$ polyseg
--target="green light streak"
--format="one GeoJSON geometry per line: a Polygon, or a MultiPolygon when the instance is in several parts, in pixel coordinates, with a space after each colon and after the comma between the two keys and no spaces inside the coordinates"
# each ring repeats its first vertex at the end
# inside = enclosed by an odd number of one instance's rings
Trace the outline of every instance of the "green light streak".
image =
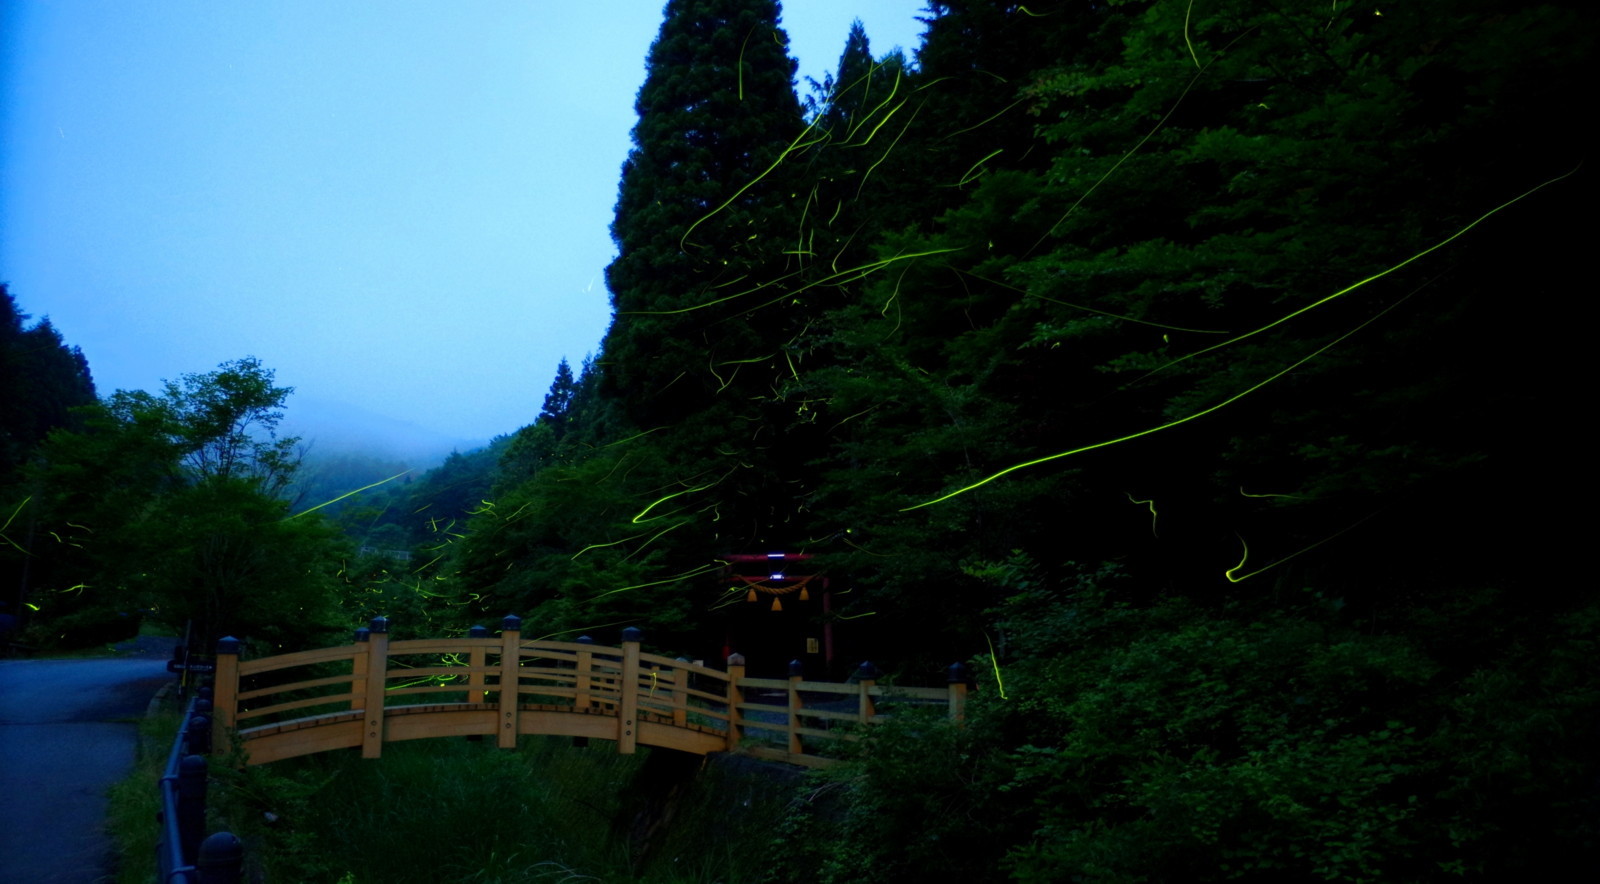
{"type": "Polygon", "coordinates": [[[1283,316],[1263,326],[1230,339],[1175,359],[1147,373],[1145,378],[1188,360],[1244,340],[1264,332],[1395,272],[1456,240],[1489,218],[1546,187],[1568,177],[1577,171],[1577,167],[1565,173],[1541,183],[1490,210],[1439,242],[1389,267],[1283,316]]]}
{"type": "Polygon", "coordinates": [[[1197,69],[1204,70],[1199,61],[1190,37],[1190,17],[1192,12],[1193,0],[1189,0],[1188,6],[1186,8],[1183,30],[1184,39],[1193,60],[1196,65],[1197,69]]]}
{"type": "Polygon", "coordinates": [[[984,633],[987,644],[989,648],[989,653],[991,664],[1001,699],[1008,700],[1009,698],[1005,691],[1001,672],[992,642],[987,634],[988,633],[984,633]]]}
{"type": "Polygon", "coordinates": [[[1150,435],[1186,424],[1219,410],[1237,401],[1279,379],[1340,343],[1383,316],[1410,297],[1408,295],[1358,325],[1354,328],[1263,380],[1231,396],[1216,404],[1185,417],[1123,436],[1035,459],[1011,466],[976,482],[933,499],[899,510],[905,512],[933,505],[973,490],[1019,470],[1150,435]]]}
{"type": "Polygon", "coordinates": [[[816,141],[803,141],[821,120],[820,116],[811,121],[779,155],[767,168],[740,187],[722,203],[694,222],[686,229],[680,238],[679,247],[685,251],[690,236],[696,228],[721,212],[738,199],[748,190],[767,177],[785,161],[792,152],[810,147],[816,141]]]}
{"type": "Polygon", "coordinates": [[[1156,529],[1157,524],[1158,514],[1154,504],[1154,499],[1143,500],[1135,499],[1130,493],[1124,492],[1129,500],[1136,505],[1141,504],[1146,504],[1152,517],[1151,522],[1152,536],[1160,537],[1156,529]]]}
{"type": "Polygon", "coordinates": [[[611,595],[632,590],[673,583],[718,570],[722,567],[722,563],[716,563],[689,571],[681,574],[659,580],[624,587],[601,593],[592,598],[596,600],[611,595]]]}
{"type": "Polygon", "coordinates": [[[747,358],[748,359],[726,360],[715,364],[719,366],[750,364],[770,360],[776,353],[771,353],[763,356],[747,358]]]}
{"type": "MultiPolygon", "coordinates": [[[[860,120],[854,124],[846,134],[844,146],[858,147],[867,145],[885,121],[905,105],[903,101],[887,114],[866,138],[858,144],[849,143],[872,116],[876,114],[894,100],[902,81],[902,72],[897,69],[888,95],[874,107],[861,116],[860,120]]],[[[857,82],[864,85],[864,92],[870,90],[871,76],[882,67],[882,63],[875,63],[857,82]]]]}
{"type": "Polygon", "coordinates": [[[871,175],[889,156],[915,120],[922,106],[919,104],[895,138],[876,161],[871,164],[861,178],[856,196],[859,197],[871,175]]]}
{"type": "Polygon", "coordinates": [[[940,139],[947,140],[954,137],[974,130],[986,125],[1022,103],[1026,99],[1019,99],[987,118],[973,125],[947,134],[940,139]]]}
{"type": "Polygon", "coordinates": [[[1276,498],[1299,499],[1309,499],[1305,496],[1301,495],[1269,493],[1255,494],[1247,493],[1241,485],[1238,492],[1243,496],[1249,498],[1276,498]]]}
{"type": "MultiPolygon", "coordinates": [[[[1121,157],[1109,170],[1090,186],[1023,256],[1031,255],[1045,240],[1055,233],[1056,229],[1102,184],[1147,143],[1166,123],[1212,63],[1208,63],[1193,75],[1178,97],[1152,129],[1121,157]]],[[[1227,44],[1216,56],[1221,57],[1236,42],[1257,28],[1253,27],[1244,31],[1227,44]]]]}
{"type": "MultiPolygon", "coordinates": [[[[848,145],[854,147],[863,147],[869,144],[888,121],[909,102],[909,99],[904,99],[878,121],[866,138],[857,144],[848,145]]],[[[870,113],[874,113],[890,100],[887,99],[870,113]]],[[[857,126],[864,125],[865,121],[857,126]]]]}
{"type": "Polygon", "coordinates": [[[975,171],[986,162],[1004,151],[1003,147],[994,151],[975,162],[955,185],[948,186],[960,187],[981,176],[982,171],[975,171]]]}
{"type": "Polygon", "coordinates": [[[661,536],[668,532],[684,526],[689,523],[684,521],[672,524],[651,536],[642,544],[638,548],[624,556],[620,561],[624,562],[641,552],[657,539],[661,536]]]}
{"type": "Polygon", "coordinates": [[[757,29],[753,27],[747,34],[741,46],[736,64],[736,78],[738,100],[741,104],[744,98],[742,78],[743,59],[749,40],[757,29]]]}
{"type": "Polygon", "coordinates": [[[635,434],[600,447],[605,448],[612,447],[626,443],[650,434],[668,428],[664,425],[635,434]]]}
{"type": "Polygon", "coordinates": [[[5,533],[17,516],[22,510],[31,500],[31,495],[22,500],[8,517],[4,525],[0,525],[0,537],[17,550],[25,555],[33,555],[29,551],[19,545],[5,533]]]}
{"type": "Polygon", "coordinates": [[[393,476],[354,490],[285,518],[281,521],[288,521],[325,507],[354,495],[394,480],[413,471],[408,469],[393,476]]]}
{"type": "Polygon", "coordinates": [[[445,553],[439,553],[441,554],[424,564],[414,569],[411,573],[419,573],[430,566],[434,564],[444,557],[445,553]]]}
{"type": "Polygon", "coordinates": [[[549,640],[563,635],[578,634],[583,634],[615,626],[634,623],[633,619],[626,620],[569,629],[551,633],[531,639],[524,639],[520,647],[528,647],[534,642],[549,640]]]}
{"type": "Polygon", "coordinates": [[[1374,517],[1378,513],[1374,512],[1335,533],[1249,573],[1241,575],[1235,575],[1246,563],[1249,557],[1249,549],[1242,536],[1237,534],[1244,549],[1244,554],[1238,564],[1223,573],[1229,583],[1239,583],[1273,568],[1335,539],[1374,517]]]}
{"type": "Polygon", "coordinates": [[[664,496],[649,505],[629,521],[633,524],[639,524],[644,521],[652,521],[657,518],[661,518],[665,516],[657,516],[648,520],[644,518],[652,509],[665,502],[681,496],[705,490],[719,483],[721,479],[704,485],[689,488],[664,496]]]}
{"type": "Polygon", "coordinates": [[[604,548],[624,543],[637,538],[645,536],[646,531],[614,542],[591,544],[585,547],[570,557],[569,561],[575,560],[580,556],[593,549],[604,548]]]}
{"type": "Polygon", "coordinates": [[[1224,572],[1224,576],[1231,582],[1236,583],[1242,578],[1236,579],[1234,574],[1244,566],[1249,557],[1249,552],[1248,545],[1244,540],[1242,536],[1235,532],[1236,536],[1239,540],[1243,549],[1241,558],[1237,564],[1224,572]]]}
{"type": "Polygon", "coordinates": [[[982,282],[1019,293],[1027,297],[1050,302],[1122,321],[1173,331],[1201,334],[1227,334],[1227,331],[1194,329],[1165,324],[1101,310],[1080,304],[1033,293],[1021,288],[967,271],[956,268],[951,268],[962,275],[967,276],[982,282]]]}

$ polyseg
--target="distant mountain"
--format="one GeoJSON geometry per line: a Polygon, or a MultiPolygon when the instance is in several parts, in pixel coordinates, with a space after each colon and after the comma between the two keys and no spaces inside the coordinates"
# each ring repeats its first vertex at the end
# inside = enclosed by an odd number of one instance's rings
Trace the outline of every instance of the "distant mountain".
{"type": "Polygon", "coordinates": [[[301,436],[315,454],[324,455],[348,452],[359,452],[386,459],[401,461],[414,468],[423,469],[438,465],[453,451],[465,452],[488,445],[488,440],[453,437],[422,427],[415,423],[346,403],[309,397],[292,396],[287,405],[279,434],[301,436]]]}

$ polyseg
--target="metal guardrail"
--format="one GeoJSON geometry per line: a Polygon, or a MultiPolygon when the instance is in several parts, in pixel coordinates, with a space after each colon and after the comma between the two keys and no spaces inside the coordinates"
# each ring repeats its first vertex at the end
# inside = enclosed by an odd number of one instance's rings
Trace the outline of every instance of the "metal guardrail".
{"type": "Polygon", "coordinates": [[[162,808],[160,816],[161,830],[157,846],[158,880],[164,884],[238,884],[242,876],[243,848],[241,840],[230,832],[217,832],[203,839],[209,766],[206,757],[211,749],[211,690],[203,687],[190,702],[173,743],[160,784],[162,808]]]}

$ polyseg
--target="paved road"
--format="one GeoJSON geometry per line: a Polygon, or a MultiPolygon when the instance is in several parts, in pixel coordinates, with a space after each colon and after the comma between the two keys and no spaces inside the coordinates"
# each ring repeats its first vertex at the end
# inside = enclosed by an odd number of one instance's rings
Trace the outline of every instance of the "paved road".
{"type": "Polygon", "coordinates": [[[155,692],[174,677],[165,672],[165,654],[158,657],[125,657],[102,659],[0,661],[0,881],[34,884],[95,884],[111,872],[112,846],[103,829],[107,788],[131,770],[137,733],[133,721],[142,715],[155,692]]]}

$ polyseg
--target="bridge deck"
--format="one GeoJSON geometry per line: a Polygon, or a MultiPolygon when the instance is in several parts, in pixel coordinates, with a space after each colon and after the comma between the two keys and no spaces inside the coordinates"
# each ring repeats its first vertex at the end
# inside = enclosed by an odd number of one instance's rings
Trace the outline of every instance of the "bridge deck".
{"type": "Polygon", "coordinates": [[[252,765],[337,749],[361,748],[364,757],[379,757],[384,743],[437,737],[493,736],[500,748],[512,748],[522,734],[539,734],[612,740],[624,755],[640,744],[700,754],[731,750],[815,767],[832,763],[815,749],[850,738],[852,728],[881,718],[876,705],[893,699],[948,705],[951,717],[959,721],[966,685],[954,683],[947,689],[917,688],[885,689],[868,679],[849,685],[745,678],[742,664],[731,660],[727,672],[641,652],[637,640],[616,648],[564,642],[522,642],[519,631],[507,628],[499,637],[389,641],[375,629],[369,641],[240,663],[236,645],[219,647],[214,725],[219,746],[237,735],[252,765]],[[391,698],[452,694],[480,701],[391,704],[391,698]],[[308,678],[270,685],[299,668],[308,678]],[[319,708],[327,711],[280,721],[273,718],[319,708]],[[390,666],[395,655],[414,664],[390,666]]]}

